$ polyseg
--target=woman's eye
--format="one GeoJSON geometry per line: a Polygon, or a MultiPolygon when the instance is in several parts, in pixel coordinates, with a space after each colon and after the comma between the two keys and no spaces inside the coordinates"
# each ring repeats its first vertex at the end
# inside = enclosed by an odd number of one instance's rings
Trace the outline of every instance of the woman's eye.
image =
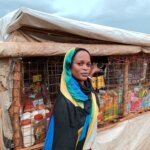
{"type": "Polygon", "coordinates": [[[84,64],[82,63],[76,63],[80,66],[82,66],[84,64]]]}
{"type": "Polygon", "coordinates": [[[90,62],[88,65],[87,63],[87,67],[91,67],[91,66],[90,62]]]}

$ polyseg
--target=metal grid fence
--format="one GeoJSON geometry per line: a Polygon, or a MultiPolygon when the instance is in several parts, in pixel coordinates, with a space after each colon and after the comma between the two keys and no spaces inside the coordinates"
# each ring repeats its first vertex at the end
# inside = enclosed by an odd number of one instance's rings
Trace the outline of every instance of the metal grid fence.
{"type": "MultiPolygon", "coordinates": [[[[100,104],[98,120],[99,124],[99,127],[103,127],[107,123],[122,118],[124,114],[137,113],[143,111],[148,110],[150,106],[150,55],[142,54],[136,54],[138,55],[122,56],[94,57],[92,59],[92,61],[98,63],[102,71],[94,75],[92,82],[93,87],[97,93],[99,98],[100,104]]],[[[55,56],[53,57],[46,57],[24,58],[20,64],[21,64],[20,76],[22,80],[17,80],[20,86],[14,85],[14,92],[19,86],[20,94],[20,98],[17,99],[21,102],[17,106],[20,108],[18,113],[20,129],[18,127],[15,131],[19,130],[22,141],[21,147],[32,147],[41,143],[44,141],[47,129],[49,119],[49,115],[57,94],[59,90],[60,83],[60,79],[63,65],[63,56],[55,56]]],[[[14,140],[18,141],[18,137],[14,140]]],[[[17,74],[19,71],[17,69],[17,74]]],[[[14,75],[16,73],[14,70],[14,75]]]]}

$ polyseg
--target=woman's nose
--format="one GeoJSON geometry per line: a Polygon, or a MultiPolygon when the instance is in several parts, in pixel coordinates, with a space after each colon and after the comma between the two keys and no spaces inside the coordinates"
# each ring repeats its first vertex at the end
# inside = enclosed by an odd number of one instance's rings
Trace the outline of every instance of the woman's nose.
{"type": "Polygon", "coordinates": [[[88,70],[89,68],[87,65],[83,65],[83,68],[84,70],[88,70]]]}

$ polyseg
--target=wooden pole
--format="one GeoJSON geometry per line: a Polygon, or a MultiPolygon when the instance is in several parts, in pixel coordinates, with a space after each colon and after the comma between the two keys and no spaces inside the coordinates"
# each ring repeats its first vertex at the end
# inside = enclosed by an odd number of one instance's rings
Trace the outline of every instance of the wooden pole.
{"type": "Polygon", "coordinates": [[[22,84],[21,77],[21,62],[19,61],[17,62],[16,63],[14,68],[13,77],[13,91],[12,95],[13,95],[11,108],[10,109],[10,113],[13,129],[13,139],[14,149],[21,148],[22,146],[22,137],[20,125],[20,117],[19,119],[20,113],[20,106],[21,90],[21,82],[22,84]]]}
{"type": "Polygon", "coordinates": [[[24,148],[19,148],[15,150],[42,150],[43,148],[44,143],[43,145],[43,143],[39,143],[39,144],[34,145],[30,147],[24,148]]]}
{"type": "Polygon", "coordinates": [[[129,65],[129,60],[126,58],[124,70],[124,80],[123,87],[124,85],[123,92],[123,116],[126,116],[127,114],[127,109],[128,101],[127,97],[128,91],[128,79],[129,65]]]}
{"type": "MultiPolygon", "coordinates": [[[[1,134],[2,136],[1,130],[3,129],[0,129],[0,150],[2,150],[2,139],[1,134]]],[[[2,109],[0,107],[0,120],[2,120],[2,109]]]]}

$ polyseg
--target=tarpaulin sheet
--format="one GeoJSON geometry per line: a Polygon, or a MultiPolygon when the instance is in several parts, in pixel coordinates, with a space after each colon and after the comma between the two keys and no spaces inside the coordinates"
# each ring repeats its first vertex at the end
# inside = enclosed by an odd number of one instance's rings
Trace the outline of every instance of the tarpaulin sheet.
{"type": "Polygon", "coordinates": [[[0,19],[0,40],[3,41],[7,40],[11,33],[15,31],[20,29],[23,26],[34,28],[41,30],[41,29],[57,31],[68,33],[75,35],[79,35],[80,36],[98,40],[108,41],[126,44],[132,45],[145,46],[150,46],[150,35],[148,34],[141,33],[130,31],[125,30],[117,28],[110,27],[96,24],[69,19],[42,12],[27,8],[20,8],[10,13],[4,17],[0,19]]]}
{"type": "Polygon", "coordinates": [[[142,114],[139,116],[132,119],[127,120],[116,125],[116,126],[103,131],[99,132],[96,138],[92,147],[92,150],[150,150],[150,112],[149,112],[142,114]]]}

